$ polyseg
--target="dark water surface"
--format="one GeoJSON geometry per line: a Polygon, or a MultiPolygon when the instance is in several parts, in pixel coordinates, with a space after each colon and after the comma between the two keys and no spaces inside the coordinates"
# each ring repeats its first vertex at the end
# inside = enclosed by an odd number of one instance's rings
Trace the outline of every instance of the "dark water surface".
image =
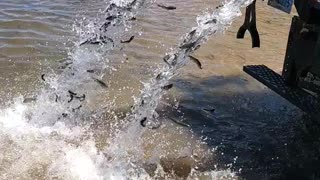
{"type": "MultiPolygon", "coordinates": [[[[187,177],[193,179],[302,179],[319,177],[319,153],[317,124],[303,116],[301,112],[277,95],[242,72],[242,66],[248,64],[266,64],[277,72],[281,71],[291,19],[291,15],[284,14],[267,6],[265,2],[258,2],[258,23],[262,44],[260,49],[251,49],[250,39],[240,40],[235,39],[235,34],[243,18],[238,20],[224,35],[210,40],[196,52],[195,57],[199,58],[204,66],[202,70],[192,63],[182,70],[181,75],[173,80],[174,87],[165,98],[158,109],[161,117],[166,120],[166,127],[147,133],[157,137],[157,142],[145,145],[146,151],[143,156],[148,157],[157,152],[151,149],[162,143],[167,145],[162,148],[173,149],[164,152],[171,155],[166,158],[175,160],[176,166],[187,168],[190,163],[187,155],[183,155],[184,145],[197,147],[207,161],[202,169],[205,173],[192,176],[185,175],[183,170],[175,170],[176,175],[169,178],[174,179],[187,177]],[[172,118],[189,125],[191,130],[171,121],[172,118]],[[203,153],[208,149],[214,153],[203,153]],[[204,146],[198,139],[207,143],[204,146]],[[180,129],[179,133],[174,129],[180,129]],[[179,148],[179,152],[173,151],[179,148]]],[[[3,108],[20,95],[26,97],[42,88],[41,74],[53,71],[57,68],[61,59],[65,58],[77,39],[74,29],[75,20],[85,17],[94,17],[100,8],[105,7],[106,3],[101,1],[63,0],[0,0],[0,84],[0,103],[3,108]]],[[[110,65],[117,69],[103,79],[111,85],[107,95],[100,93],[96,100],[91,103],[93,107],[100,105],[104,98],[113,100],[117,107],[116,111],[125,112],[129,109],[133,101],[132,96],[138,95],[143,82],[147,81],[162,61],[161,57],[179,42],[185,33],[196,24],[195,17],[208,9],[213,9],[219,2],[204,0],[160,0],[156,2],[176,6],[176,11],[166,11],[153,4],[137,17],[137,22],[132,32],[141,32],[141,36],[137,35],[133,42],[125,46],[122,52],[115,50],[110,53],[110,65]]],[[[20,178],[25,179],[55,179],[100,179],[92,175],[103,167],[85,167],[89,174],[80,174],[82,169],[74,164],[87,162],[87,153],[94,159],[91,151],[72,150],[70,156],[61,156],[64,160],[53,162],[56,153],[69,148],[68,141],[46,141],[40,138],[42,143],[37,144],[37,138],[26,141],[31,144],[21,144],[19,129],[9,129],[18,133],[5,130],[0,132],[0,179],[20,178]],[[79,176],[68,175],[64,159],[80,158],[79,162],[71,160],[71,172],[79,176]],[[45,145],[49,153],[41,156],[36,153],[45,145]],[[37,158],[27,158],[21,154],[34,152],[37,158]],[[40,168],[30,168],[36,160],[40,168]],[[15,154],[7,153],[16,150],[15,154]]],[[[20,111],[14,110],[12,114],[1,112],[0,124],[6,126],[5,122],[15,118],[20,111]]],[[[162,167],[169,167],[172,160],[161,160],[162,167]]],[[[97,136],[105,133],[103,128],[97,127],[97,136]]],[[[94,140],[104,144],[104,139],[94,140]]],[[[111,166],[122,166],[111,162],[111,166]]],[[[193,153],[194,149],[185,148],[193,153]]],[[[132,36],[128,31],[128,37],[132,36]]]]}

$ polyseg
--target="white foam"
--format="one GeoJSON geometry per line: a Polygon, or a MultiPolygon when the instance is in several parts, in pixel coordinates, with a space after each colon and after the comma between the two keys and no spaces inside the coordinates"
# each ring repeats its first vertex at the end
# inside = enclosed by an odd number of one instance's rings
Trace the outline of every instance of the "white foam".
{"type": "MultiPolygon", "coordinates": [[[[35,103],[23,104],[21,98],[17,98],[11,107],[0,110],[0,179],[52,179],[83,180],[126,179],[154,179],[143,168],[144,163],[153,163],[157,165],[156,177],[176,177],[171,174],[169,175],[160,167],[160,159],[173,152],[175,156],[191,156],[196,145],[189,142],[192,138],[187,138],[179,143],[187,146],[177,147],[175,138],[168,139],[173,132],[181,132],[180,135],[186,137],[188,132],[184,130],[171,129],[168,134],[154,133],[148,136],[138,123],[131,124],[128,129],[109,139],[96,139],[96,134],[108,132],[91,129],[90,124],[86,125],[82,122],[85,118],[93,116],[91,111],[82,110],[66,119],[59,119],[62,113],[69,112],[80,104],[64,101],[55,102],[54,92],[61,97],[66,97],[68,89],[80,89],[78,93],[95,94],[95,88],[87,82],[93,77],[83,74],[87,67],[98,68],[102,73],[109,67],[103,55],[98,52],[87,49],[75,49],[70,55],[74,64],[71,70],[58,75],[54,74],[49,75],[47,81],[47,87],[41,90],[35,103]],[[96,143],[101,141],[107,145],[103,150],[99,149],[96,143]],[[173,151],[169,153],[170,147],[175,147],[173,151]]],[[[239,16],[239,5],[244,6],[244,1],[230,1],[220,12],[208,16],[217,16],[219,22],[222,26],[217,29],[224,30],[235,17],[239,16]]],[[[188,178],[195,179],[204,177],[208,179],[237,179],[236,175],[231,170],[199,172],[193,169],[188,178]]],[[[142,113],[151,116],[154,112],[162,94],[154,84],[146,84],[147,96],[151,102],[149,108],[141,109],[142,113]]],[[[218,27],[201,26],[202,30],[207,32],[205,38],[218,27]]],[[[130,1],[117,0],[118,5],[124,5],[130,1]]],[[[174,72],[163,73],[170,79],[174,72]]],[[[200,25],[202,20],[201,16],[198,21],[200,25]]],[[[202,144],[195,139],[194,143],[202,144]]]]}
{"type": "MultiPolygon", "coordinates": [[[[168,128],[151,136],[152,131],[146,132],[141,130],[141,126],[130,126],[133,128],[120,132],[118,135],[106,140],[112,145],[108,146],[102,151],[98,149],[95,142],[99,140],[88,134],[100,133],[98,132],[89,132],[89,128],[77,126],[69,127],[60,121],[51,126],[45,126],[39,127],[29,123],[25,115],[29,107],[18,101],[10,107],[0,111],[0,162],[2,166],[0,169],[0,179],[32,179],[42,177],[45,179],[50,179],[57,178],[71,180],[137,179],[153,179],[156,177],[167,177],[166,172],[160,167],[160,159],[169,153],[170,149],[176,153],[176,157],[185,157],[190,155],[194,152],[194,148],[200,148],[198,151],[204,155],[205,150],[201,150],[201,142],[193,141],[193,136],[186,136],[188,131],[168,126],[168,128]],[[151,178],[143,168],[143,163],[152,163],[157,165],[156,176],[151,178]],[[180,138],[180,143],[186,144],[178,148],[174,141],[178,134],[186,139],[180,138]],[[155,147],[153,149],[145,149],[146,145],[155,147]],[[153,156],[148,157],[151,151],[153,156]]],[[[236,177],[230,170],[222,171],[214,171],[200,172],[193,170],[187,178],[192,179],[203,177],[210,179],[214,179],[222,177],[236,177]]],[[[175,178],[174,174],[169,177],[175,178]]]]}

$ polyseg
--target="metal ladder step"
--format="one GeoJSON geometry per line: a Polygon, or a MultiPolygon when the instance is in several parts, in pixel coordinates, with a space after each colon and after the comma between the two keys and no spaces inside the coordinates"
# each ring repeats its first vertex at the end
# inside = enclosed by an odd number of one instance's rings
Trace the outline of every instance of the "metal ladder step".
{"type": "Polygon", "coordinates": [[[320,110],[320,103],[316,97],[304,90],[298,87],[292,87],[287,85],[281,75],[280,75],[264,65],[249,65],[243,67],[243,70],[250,75],[284,98],[294,105],[301,109],[303,111],[311,115],[315,115],[319,114],[320,110]]]}

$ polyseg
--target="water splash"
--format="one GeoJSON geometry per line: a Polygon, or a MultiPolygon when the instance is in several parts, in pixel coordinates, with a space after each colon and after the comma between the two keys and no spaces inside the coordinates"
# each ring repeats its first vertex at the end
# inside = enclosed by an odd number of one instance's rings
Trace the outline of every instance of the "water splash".
{"type": "Polygon", "coordinates": [[[193,28],[183,39],[183,42],[179,44],[179,46],[171,52],[167,54],[163,59],[167,65],[158,71],[160,72],[156,74],[156,77],[151,79],[150,82],[144,84],[144,88],[139,97],[135,101],[135,105],[131,116],[129,117],[130,121],[146,121],[147,119],[146,125],[152,128],[160,126],[160,124],[156,110],[161,98],[166,92],[166,88],[162,88],[168,85],[170,79],[179,74],[179,70],[187,64],[189,60],[189,56],[195,51],[212,36],[219,34],[226,32],[225,31],[237,17],[241,16],[240,8],[248,6],[253,0],[232,0],[228,1],[225,1],[222,7],[217,9],[212,14],[208,13],[197,18],[197,22],[198,26],[193,28]]]}
{"type": "Polygon", "coordinates": [[[106,9],[99,13],[98,17],[94,19],[84,19],[80,22],[81,28],[75,28],[76,31],[80,38],[80,42],[79,45],[92,44],[101,44],[99,45],[109,44],[113,47],[119,46],[120,40],[124,32],[128,32],[136,18],[135,16],[138,14],[139,10],[149,5],[153,1],[141,0],[111,0],[106,9]]]}
{"type": "MultiPolygon", "coordinates": [[[[59,74],[52,73],[42,76],[47,86],[38,93],[36,102],[28,104],[22,104],[22,98],[18,98],[15,104],[8,108],[0,111],[0,165],[0,179],[7,179],[144,179],[175,179],[179,177],[189,179],[237,179],[236,174],[228,170],[222,171],[204,170],[200,171],[196,170],[204,162],[204,158],[214,152],[204,144],[187,129],[168,125],[164,132],[158,132],[142,130],[139,123],[135,123],[125,130],[118,133],[110,139],[104,137],[113,132],[103,132],[100,138],[98,129],[119,130],[118,125],[102,124],[94,124],[91,118],[98,118],[111,120],[118,118],[111,115],[105,118],[105,105],[109,110],[113,106],[112,102],[104,102],[104,107],[91,107],[90,102],[101,88],[93,79],[103,79],[105,72],[113,69],[109,65],[105,55],[109,50],[119,46],[122,37],[121,33],[128,30],[132,18],[145,1],[111,1],[106,11],[102,11],[102,16],[87,24],[83,21],[81,28],[76,28],[80,40],[69,54],[69,58],[63,62],[63,71],[59,74]],[[107,24],[114,24],[106,30],[101,28],[106,22],[106,18],[119,11],[123,12],[120,19],[107,20],[107,24]],[[99,43],[98,47],[93,48],[79,45],[92,44],[85,41],[99,43]],[[180,147],[173,147],[178,144],[175,139],[178,135],[185,139],[179,143],[180,147]],[[112,38],[113,44],[106,39],[112,38]],[[85,94],[85,101],[81,101],[83,96],[85,94]],[[182,172],[179,176],[175,176],[178,172],[182,172]],[[127,8],[132,5],[133,9],[127,8]],[[119,34],[114,32],[120,30],[119,34]],[[173,152],[168,152],[169,148],[173,152]],[[185,169],[180,168],[184,165],[185,169]]],[[[166,92],[160,88],[167,85],[168,80],[177,74],[179,69],[187,63],[186,58],[209,36],[217,32],[223,32],[224,28],[230,24],[233,18],[239,15],[239,6],[245,5],[244,1],[230,1],[221,10],[198,19],[199,28],[195,28],[194,34],[186,39],[175,52],[170,53],[166,58],[169,64],[163,69],[158,77],[147,84],[144,91],[133,112],[133,118],[138,120],[144,117],[155,117],[155,109],[161,97],[166,92]],[[235,15],[230,11],[237,10],[235,15]]],[[[209,162],[203,166],[211,166],[211,160],[209,162]]]]}
{"type": "MultiPolygon", "coordinates": [[[[67,58],[62,61],[60,67],[61,73],[47,72],[41,77],[45,84],[43,88],[37,93],[35,98],[24,99],[21,97],[16,99],[14,104],[8,108],[0,111],[0,143],[1,147],[0,162],[0,179],[111,179],[126,179],[130,166],[126,168],[126,159],[122,160],[122,164],[110,163],[98,149],[96,143],[95,135],[92,131],[95,125],[92,119],[96,121],[108,119],[113,120],[112,113],[106,119],[106,110],[113,106],[112,102],[104,101],[102,106],[94,107],[90,103],[98,93],[103,92],[108,93],[98,85],[97,80],[102,81],[104,75],[113,68],[108,65],[109,61],[105,56],[106,52],[116,47],[120,47],[119,43],[123,37],[121,32],[128,31],[132,25],[129,21],[139,12],[138,8],[144,6],[144,0],[135,1],[134,5],[131,1],[111,1],[107,9],[113,7],[101,16],[88,24],[74,27],[79,37],[79,41],[69,53],[67,58]],[[110,36],[115,44],[111,45],[102,43],[94,47],[80,46],[82,39],[93,36],[92,31],[96,37],[110,36]],[[97,26],[90,26],[96,24],[110,23],[111,27],[105,27],[102,32],[97,26]],[[117,16],[111,22],[104,16],[117,16]],[[130,4],[132,8],[128,9],[130,4]]],[[[108,129],[112,131],[112,126],[108,129]]]]}
{"type": "Polygon", "coordinates": [[[132,18],[136,16],[141,8],[147,5],[146,0],[114,0],[108,3],[106,10],[103,10],[95,19],[81,20],[74,28],[78,35],[79,39],[72,51],[69,52],[67,58],[61,61],[60,69],[63,71],[59,74],[53,73],[46,73],[41,76],[46,86],[37,94],[36,102],[30,104],[29,122],[41,126],[52,125],[59,121],[63,121],[70,125],[77,125],[82,124],[84,119],[89,119],[92,114],[105,113],[105,109],[110,109],[114,106],[113,102],[104,101],[102,106],[92,107],[92,102],[100,92],[108,93],[107,89],[108,83],[104,81],[106,74],[112,73],[115,69],[109,65],[109,59],[106,57],[107,53],[113,49],[121,47],[121,41],[124,36],[123,32],[128,31],[132,28],[132,18]],[[93,46],[81,46],[86,44],[96,44],[93,46]]]}
{"type": "Polygon", "coordinates": [[[97,139],[93,136],[89,126],[75,126],[71,128],[67,126],[61,121],[52,126],[38,127],[28,123],[28,119],[25,118],[24,114],[29,107],[18,102],[6,110],[0,111],[0,162],[1,166],[0,171],[0,179],[52,179],[85,180],[90,179],[94,180],[113,179],[176,179],[179,177],[187,177],[187,179],[195,179],[199,178],[204,179],[237,179],[237,175],[229,170],[219,171],[210,171],[203,170],[199,171],[191,168],[201,165],[206,166],[202,163],[213,153],[211,149],[206,149],[204,144],[186,130],[176,128],[168,125],[167,129],[162,130],[170,132],[158,132],[150,131],[143,134],[131,134],[131,131],[123,132],[125,136],[115,137],[109,146],[107,146],[102,150],[97,147],[97,139]],[[180,136],[181,141],[178,145],[175,139],[180,136]],[[175,175],[172,170],[180,175],[175,175]],[[189,158],[192,154],[195,157],[189,158]],[[172,151],[168,153],[168,148],[172,151]]]}

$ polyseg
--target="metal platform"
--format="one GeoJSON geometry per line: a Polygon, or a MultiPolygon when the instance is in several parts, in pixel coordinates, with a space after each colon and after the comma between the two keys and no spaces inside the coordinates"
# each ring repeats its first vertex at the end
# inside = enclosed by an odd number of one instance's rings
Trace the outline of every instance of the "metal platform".
{"type": "Polygon", "coordinates": [[[316,94],[320,94],[320,87],[314,84],[304,80],[305,79],[300,78],[300,80],[298,82],[298,86],[316,93],[316,94]]]}
{"type": "Polygon", "coordinates": [[[244,65],[243,70],[250,75],[287,100],[291,103],[299,108],[303,111],[311,115],[318,115],[320,111],[320,103],[318,99],[314,96],[306,91],[300,88],[296,87],[291,87],[287,85],[281,75],[278,74],[264,65],[248,65],[250,66],[245,66],[244,65]]]}

